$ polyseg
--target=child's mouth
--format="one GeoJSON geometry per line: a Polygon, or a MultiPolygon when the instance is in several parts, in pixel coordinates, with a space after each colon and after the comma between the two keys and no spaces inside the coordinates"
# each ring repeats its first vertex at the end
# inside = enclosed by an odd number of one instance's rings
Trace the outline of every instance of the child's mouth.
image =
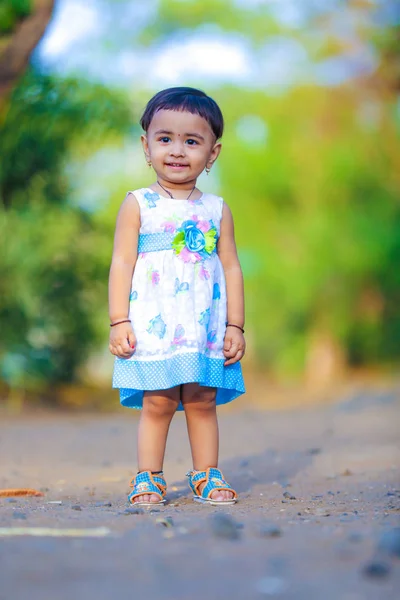
{"type": "Polygon", "coordinates": [[[188,167],[188,165],[187,164],[177,163],[166,163],[166,166],[175,170],[178,170],[183,169],[188,167]]]}

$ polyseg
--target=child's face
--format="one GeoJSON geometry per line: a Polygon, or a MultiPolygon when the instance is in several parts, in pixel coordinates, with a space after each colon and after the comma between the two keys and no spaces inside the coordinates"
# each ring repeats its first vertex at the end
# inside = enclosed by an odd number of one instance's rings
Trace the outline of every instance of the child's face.
{"type": "Polygon", "coordinates": [[[177,185],[195,181],[206,166],[210,167],[219,155],[221,144],[215,141],[215,137],[207,121],[198,115],[185,112],[166,110],[159,110],[153,117],[146,135],[142,135],[142,143],[147,159],[150,160],[158,178],[177,185]]]}

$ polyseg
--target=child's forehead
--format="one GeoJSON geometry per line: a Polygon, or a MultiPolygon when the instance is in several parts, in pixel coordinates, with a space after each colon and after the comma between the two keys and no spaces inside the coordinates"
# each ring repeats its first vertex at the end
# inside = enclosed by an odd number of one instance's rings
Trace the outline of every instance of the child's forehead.
{"type": "Polygon", "coordinates": [[[203,134],[208,134],[212,135],[212,130],[207,120],[198,114],[183,110],[170,110],[160,109],[155,113],[149,126],[149,130],[167,130],[178,134],[188,133],[197,131],[203,134]]]}

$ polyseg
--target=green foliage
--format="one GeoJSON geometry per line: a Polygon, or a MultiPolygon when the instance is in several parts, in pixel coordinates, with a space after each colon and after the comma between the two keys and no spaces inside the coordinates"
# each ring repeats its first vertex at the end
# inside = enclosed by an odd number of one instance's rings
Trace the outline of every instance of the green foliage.
{"type": "Polygon", "coordinates": [[[32,0],[2,0],[0,7],[0,35],[13,31],[19,20],[29,15],[32,9],[32,0]]]}
{"type": "Polygon", "coordinates": [[[2,335],[0,341],[0,374],[13,387],[38,388],[56,381],[72,381],[89,351],[99,339],[99,330],[93,308],[100,303],[104,311],[106,304],[106,285],[112,233],[101,226],[94,227],[94,216],[69,203],[71,189],[65,174],[65,165],[71,152],[82,160],[100,146],[124,134],[129,127],[130,115],[127,103],[118,93],[77,80],[58,80],[30,71],[15,91],[0,138],[0,151],[4,159],[0,167],[1,235],[5,250],[0,261],[0,320],[2,324],[2,335]]]}
{"type": "Polygon", "coordinates": [[[394,360],[400,356],[400,313],[399,309],[400,279],[398,265],[400,246],[400,212],[392,169],[398,146],[391,119],[392,107],[390,103],[380,105],[381,122],[372,127],[360,121],[360,103],[352,89],[325,90],[309,87],[295,90],[284,97],[270,98],[251,92],[219,91],[217,97],[230,124],[224,141],[225,148],[219,160],[222,193],[231,205],[237,222],[237,240],[243,260],[247,291],[247,311],[250,323],[257,333],[255,341],[259,361],[285,373],[302,368],[307,353],[310,335],[319,331],[327,333],[341,345],[351,363],[358,364],[394,360]],[[234,125],[243,117],[243,105],[248,114],[255,115],[268,125],[268,140],[262,149],[238,136],[234,125]]]}
{"type": "Polygon", "coordinates": [[[103,86],[91,84],[79,79],[56,80],[31,70],[23,79],[13,93],[10,107],[0,135],[0,152],[2,159],[0,166],[0,199],[6,207],[11,205],[23,207],[27,203],[26,190],[38,179],[44,184],[43,192],[49,202],[57,204],[68,200],[67,183],[63,169],[70,148],[74,145],[74,152],[85,158],[101,145],[105,137],[127,128],[130,118],[127,99],[120,94],[103,86]]]}
{"type": "Polygon", "coordinates": [[[282,29],[271,15],[267,5],[260,4],[256,11],[252,10],[245,6],[239,7],[230,0],[193,0],[189,2],[183,2],[179,0],[160,0],[157,20],[141,31],[138,37],[139,41],[144,44],[150,44],[155,40],[159,41],[172,36],[181,36],[190,31],[205,26],[210,27],[215,33],[215,29],[236,33],[242,36],[244,32],[251,32],[251,36],[248,36],[251,44],[256,46],[265,42],[266,36],[280,33],[282,29]]]}

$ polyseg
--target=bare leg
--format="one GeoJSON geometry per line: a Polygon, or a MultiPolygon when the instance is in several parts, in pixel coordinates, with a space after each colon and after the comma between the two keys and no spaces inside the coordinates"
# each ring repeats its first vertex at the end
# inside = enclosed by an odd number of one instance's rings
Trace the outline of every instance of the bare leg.
{"type": "MultiPolygon", "coordinates": [[[[191,449],[194,470],[203,470],[209,467],[218,467],[219,437],[218,424],[216,410],[216,389],[214,388],[200,386],[196,383],[190,383],[182,385],[182,403],[184,407],[191,449]]],[[[214,491],[211,496],[214,500],[224,500],[233,498],[233,494],[228,491],[214,491]]],[[[200,485],[201,492],[205,484],[200,485]]]]}
{"type": "MultiPolygon", "coordinates": [[[[166,390],[154,391],[144,393],[143,402],[143,408],[141,414],[138,431],[138,465],[139,471],[149,470],[154,471],[162,471],[167,437],[171,420],[179,404],[180,398],[180,386],[166,390]]],[[[155,494],[146,494],[135,498],[135,501],[157,502],[159,499],[155,494]]]]}

